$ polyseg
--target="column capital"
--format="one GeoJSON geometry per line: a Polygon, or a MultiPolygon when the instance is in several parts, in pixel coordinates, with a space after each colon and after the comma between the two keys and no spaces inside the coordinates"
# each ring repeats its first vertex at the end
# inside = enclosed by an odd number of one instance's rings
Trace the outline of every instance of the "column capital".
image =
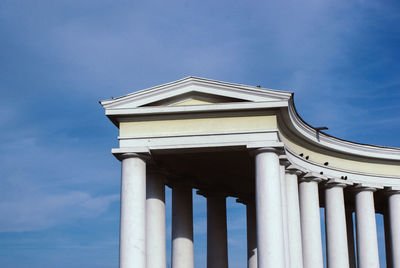
{"type": "Polygon", "coordinates": [[[310,173],[307,173],[303,176],[299,178],[299,181],[302,182],[311,182],[311,181],[319,183],[320,182],[325,180],[327,179],[322,176],[322,175],[312,172],[308,172],[310,173]]]}
{"type": "Polygon", "coordinates": [[[290,165],[286,167],[285,172],[286,173],[296,175],[299,177],[303,176],[307,173],[305,172],[300,169],[296,165],[290,164],[290,165]]]}
{"type": "Polygon", "coordinates": [[[137,157],[142,159],[145,161],[147,161],[151,159],[151,153],[148,147],[136,147],[134,148],[113,148],[111,152],[117,159],[121,161],[127,158],[137,157]]]}
{"type": "Polygon", "coordinates": [[[147,162],[148,161],[151,159],[150,155],[145,153],[122,153],[120,154],[114,154],[117,158],[118,159],[121,161],[128,158],[140,158],[145,161],[147,162]]]}
{"type": "Polygon", "coordinates": [[[254,156],[261,153],[269,152],[274,153],[278,155],[280,155],[284,152],[282,148],[278,147],[261,147],[254,150],[250,151],[250,155],[253,156],[254,156]]]}
{"type": "Polygon", "coordinates": [[[355,184],[354,185],[353,190],[356,192],[369,191],[374,192],[378,190],[378,187],[373,186],[365,184],[359,183],[355,184]]]}
{"type": "Polygon", "coordinates": [[[286,154],[281,154],[283,155],[279,155],[279,159],[280,165],[285,166],[285,168],[286,168],[291,165],[291,163],[288,159],[286,154]]]}
{"type": "Polygon", "coordinates": [[[338,187],[344,188],[350,185],[350,183],[346,183],[341,180],[334,178],[329,178],[325,183],[325,185],[324,183],[325,188],[329,188],[338,187]]]}
{"type": "Polygon", "coordinates": [[[391,195],[400,194],[400,186],[398,187],[385,187],[385,194],[390,196],[391,195]]]}

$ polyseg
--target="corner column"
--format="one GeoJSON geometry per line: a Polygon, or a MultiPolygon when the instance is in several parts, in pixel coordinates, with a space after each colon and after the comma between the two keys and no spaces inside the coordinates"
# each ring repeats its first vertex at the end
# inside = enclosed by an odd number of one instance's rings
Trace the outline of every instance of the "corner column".
{"type": "Polygon", "coordinates": [[[165,204],[165,187],[163,174],[153,170],[147,172],[146,195],[146,263],[146,268],[166,268],[166,233],[165,204]]]}
{"type": "Polygon", "coordinates": [[[333,181],[327,181],[325,192],[325,217],[327,245],[327,264],[329,268],[349,268],[348,242],[347,240],[346,219],[343,189],[346,185],[342,183],[338,183],[333,181]]]}
{"type": "Polygon", "coordinates": [[[322,179],[312,175],[306,175],[300,179],[299,189],[300,199],[301,227],[302,233],[303,261],[303,266],[307,268],[323,268],[323,261],[322,244],[321,231],[320,214],[319,199],[318,184],[322,179]]]}
{"type": "Polygon", "coordinates": [[[146,268],[146,242],[145,244],[146,231],[146,163],[139,155],[128,153],[122,155],[122,170],[121,193],[120,245],[120,251],[119,268],[146,268]]]}
{"type": "Polygon", "coordinates": [[[375,268],[380,267],[379,260],[376,223],[374,203],[374,199],[373,195],[376,190],[375,188],[367,187],[358,187],[355,195],[356,211],[356,222],[357,252],[357,263],[360,268],[375,268]]]}
{"type": "Polygon", "coordinates": [[[184,185],[174,185],[172,188],[172,259],[172,268],[194,268],[193,236],[193,216],[192,193],[192,188],[184,185]]]}
{"type": "Polygon", "coordinates": [[[269,267],[281,268],[285,268],[285,255],[283,231],[282,210],[281,188],[280,181],[280,172],[278,152],[275,148],[264,148],[256,151],[255,161],[256,175],[256,194],[257,232],[258,268],[271,268],[269,267]]]}

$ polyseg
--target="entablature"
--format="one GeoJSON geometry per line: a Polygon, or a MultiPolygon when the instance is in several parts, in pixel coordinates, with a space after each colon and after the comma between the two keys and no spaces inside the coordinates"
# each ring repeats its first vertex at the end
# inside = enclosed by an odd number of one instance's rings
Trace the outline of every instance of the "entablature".
{"type": "Polygon", "coordinates": [[[298,114],[295,107],[292,93],[234,84],[198,78],[190,77],[181,80],[134,93],[118,98],[101,102],[110,120],[119,127],[119,148],[113,149],[113,154],[119,154],[145,148],[149,151],[202,150],[206,148],[219,148],[223,150],[230,148],[241,148],[247,150],[264,147],[275,147],[284,148],[288,159],[292,165],[299,166],[304,173],[311,172],[333,178],[348,178],[349,183],[372,184],[378,187],[398,187],[400,183],[400,149],[378,146],[360,144],[342,140],[316,130],[306,123],[298,114]]]}

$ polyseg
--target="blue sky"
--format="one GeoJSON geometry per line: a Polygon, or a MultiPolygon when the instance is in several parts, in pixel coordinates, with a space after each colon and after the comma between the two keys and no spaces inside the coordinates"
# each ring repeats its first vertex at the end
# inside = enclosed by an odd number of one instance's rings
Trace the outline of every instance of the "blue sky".
{"type": "MultiPolygon", "coordinates": [[[[98,101],[192,75],[219,80],[293,91],[300,115],[313,126],[327,125],[329,134],[356,142],[400,147],[400,3],[396,1],[244,1],[95,1],[1,0],[0,5],[0,130],[0,267],[25,267],[118,267],[118,257],[120,163],[110,154],[110,148],[117,146],[117,129],[106,118],[98,101]]],[[[230,267],[245,267],[244,208],[228,199],[229,248],[230,267]]],[[[196,267],[205,267],[205,200],[196,196],[195,219],[196,267]]],[[[167,206],[171,200],[167,190],[167,206]]]]}

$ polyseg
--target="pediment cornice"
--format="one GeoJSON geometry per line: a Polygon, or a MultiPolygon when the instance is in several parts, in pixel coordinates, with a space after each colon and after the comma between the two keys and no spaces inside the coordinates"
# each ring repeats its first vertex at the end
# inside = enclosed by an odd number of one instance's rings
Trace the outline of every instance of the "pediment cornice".
{"type": "Polygon", "coordinates": [[[288,92],[261,88],[212,80],[194,77],[189,77],[169,83],[158,86],[142,90],[120,97],[102,101],[99,103],[106,109],[129,109],[141,107],[167,99],[176,98],[183,95],[190,96],[190,94],[197,95],[201,94],[206,95],[211,99],[214,95],[216,99],[220,98],[233,99],[237,102],[251,102],[286,101],[291,98],[292,93],[288,92]]]}

